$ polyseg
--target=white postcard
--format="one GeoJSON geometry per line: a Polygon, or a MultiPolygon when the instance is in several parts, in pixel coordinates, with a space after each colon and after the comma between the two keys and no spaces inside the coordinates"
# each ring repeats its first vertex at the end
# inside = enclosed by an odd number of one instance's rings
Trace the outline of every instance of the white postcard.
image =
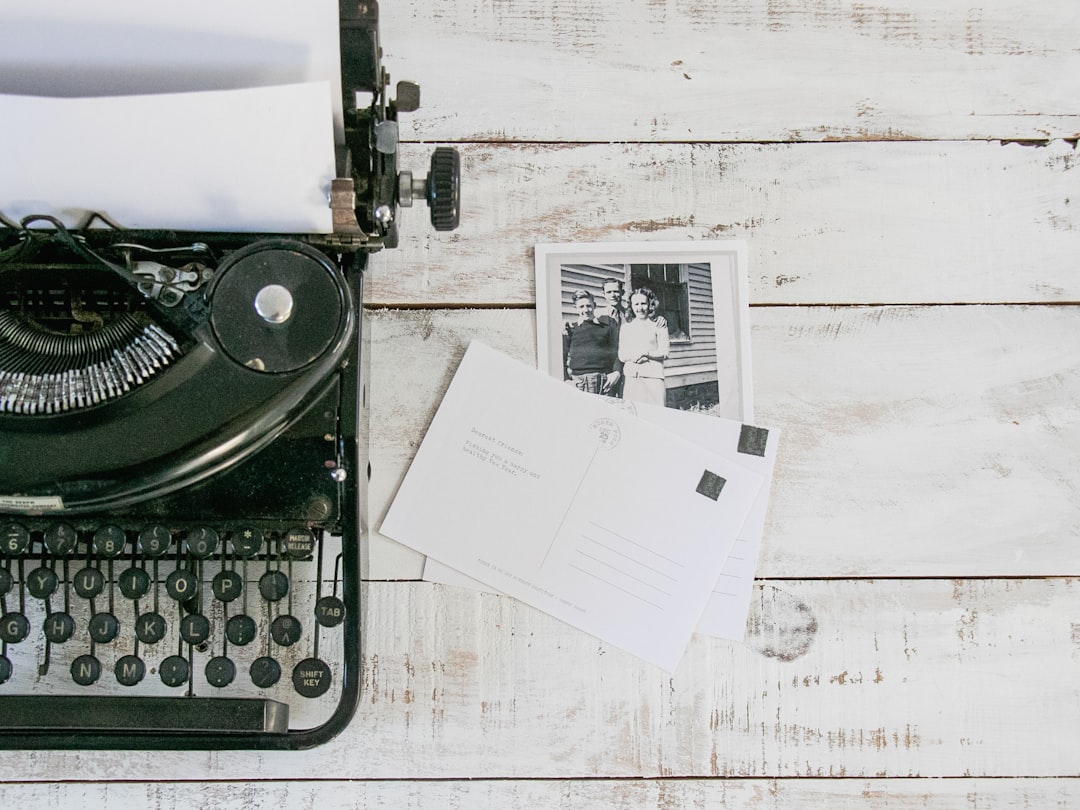
{"type": "MultiPolygon", "coordinates": [[[[711,597],[696,629],[701,634],[737,641],[744,639],[755,574],[760,553],[779,436],[775,429],[745,425],[737,421],[654,406],[636,405],[638,414],[651,421],[764,476],[765,481],[746,520],[738,533],[737,539],[720,572],[711,597]]],[[[428,581],[482,590],[493,590],[488,584],[467,576],[429,556],[425,563],[422,577],[428,581]]]]}
{"type": "Polygon", "coordinates": [[[672,672],[711,597],[718,574],[763,485],[763,476],[598,398],[590,397],[476,341],[468,349],[380,529],[381,533],[672,672]]]}

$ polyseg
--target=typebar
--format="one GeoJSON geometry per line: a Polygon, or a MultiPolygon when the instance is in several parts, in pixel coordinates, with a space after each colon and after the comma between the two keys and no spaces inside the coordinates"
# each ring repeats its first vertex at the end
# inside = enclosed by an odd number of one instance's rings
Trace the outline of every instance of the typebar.
{"type": "Polygon", "coordinates": [[[288,730],[289,705],[274,700],[254,698],[136,697],[49,695],[45,696],[0,696],[0,729],[7,731],[37,728],[65,731],[114,731],[135,732],[206,731],[218,733],[260,733],[285,734],[288,730]]]}

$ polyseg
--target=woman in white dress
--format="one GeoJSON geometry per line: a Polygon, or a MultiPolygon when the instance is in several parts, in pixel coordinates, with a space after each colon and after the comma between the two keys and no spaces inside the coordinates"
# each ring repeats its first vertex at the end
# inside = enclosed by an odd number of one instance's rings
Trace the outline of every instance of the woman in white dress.
{"type": "Polygon", "coordinates": [[[621,327],[619,333],[619,360],[624,363],[624,399],[664,406],[666,402],[666,389],[664,363],[670,352],[669,338],[666,321],[656,316],[656,295],[647,288],[638,288],[631,293],[629,318],[621,327]]]}

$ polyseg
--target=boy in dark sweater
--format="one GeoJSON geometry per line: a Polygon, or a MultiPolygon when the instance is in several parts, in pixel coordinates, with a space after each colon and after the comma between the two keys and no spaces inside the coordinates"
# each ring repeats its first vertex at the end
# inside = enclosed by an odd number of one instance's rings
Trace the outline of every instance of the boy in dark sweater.
{"type": "Polygon", "coordinates": [[[572,295],[579,317],[577,324],[566,322],[563,335],[564,380],[573,382],[576,387],[589,393],[608,394],[621,375],[615,369],[618,350],[618,328],[607,316],[597,317],[595,301],[591,293],[586,290],[578,290],[572,295]]]}

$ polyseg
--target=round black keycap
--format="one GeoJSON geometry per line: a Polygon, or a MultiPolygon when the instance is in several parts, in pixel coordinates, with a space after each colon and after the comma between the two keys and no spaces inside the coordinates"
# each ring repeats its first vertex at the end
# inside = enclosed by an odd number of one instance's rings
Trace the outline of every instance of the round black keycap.
{"type": "Polygon", "coordinates": [[[216,574],[212,582],[212,589],[215,596],[218,600],[225,602],[231,602],[238,598],[243,593],[243,581],[240,575],[234,571],[223,570],[216,574]]]}
{"type": "Polygon", "coordinates": [[[167,628],[167,621],[158,613],[151,612],[140,615],[136,620],[136,637],[144,644],[155,644],[165,636],[167,628]]]}
{"type": "Polygon", "coordinates": [[[301,624],[296,618],[290,615],[280,615],[271,623],[271,636],[278,645],[283,646],[290,646],[298,641],[301,635],[301,624]]]}
{"type": "Polygon", "coordinates": [[[181,636],[186,643],[193,645],[198,645],[206,642],[209,637],[210,631],[210,623],[206,616],[199,614],[188,614],[181,619],[180,628],[180,632],[181,636]]]}
{"type": "Polygon", "coordinates": [[[29,531],[20,524],[13,523],[4,525],[0,532],[0,553],[12,556],[16,556],[25,552],[29,547],[31,539],[29,531]]]}
{"type": "Polygon", "coordinates": [[[289,590],[289,581],[287,576],[282,571],[268,571],[260,578],[259,585],[259,590],[265,600],[272,601],[279,601],[287,595],[289,590]]]}
{"type": "Polygon", "coordinates": [[[139,599],[146,595],[150,589],[151,581],[149,574],[144,569],[132,567],[122,572],[119,577],[118,581],[121,592],[126,598],[134,600],[139,599]]]}
{"type": "Polygon", "coordinates": [[[259,529],[250,527],[245,527],[233,533],[232,538],[233,553],[242,558],[250,558],[258,554],[262,547],[264,538],[263,534],[259,529]]]}
{"type": "Polygon", "coordinates": [[[74,550],[77,543],[78,536],[76,530],[68,524],[55,524],[48,527],[44,533],[45,546],[50,553],[57,556],[66,556],[74,550]]]}
{"type": "Polygon", "coordinates": [[[194,597],[198,590],[198,581],[195,575],[187,570],[181,569],[171,572],[166,580],[166,590],[170,597],[178,601],[186,601],[194,597]]]}
{"type": "Polygon", "coordinates": [[[185,539],[185,543],[188,553],[197,558],[204,559],[213,555],[217,548],[219,541],[218,533],[214,529],[207,527],[197,527],[188,533],[185,539]]]}
{"type": "Polygon", "coordinates": [[[158,524],[153,524],[141,529],[138,538],[138,548],[141,553],[150,557],[160,557],[168,551],[171,545],[171,534],[165,526],[158,524]]]}
{"type": "Polygon", "coordinates": [[[205,670],[206,679],[209,684],[216,687],[224,687],[230,684],[234,680],[236,673],[236,667],[233,661],[227,657],[223,656],[217,656],[209,660],[206,665],[205,670]]]}
{"type": "Polygon", "coordinates": [[[0,654],[0,685],[10,679],[12,672],[12,665],[10,660],[4,655],[0,654]]]}
{"type": "Polygon", "coordinates": [[[133,686],[141,682],[145,675],[145,664],[141,659],[133,655],[125,655],[117,660],[114,668],[114,672],[117,680],[121,685],[128,686],[133,686]]]}
{"type": "Polygon", "coordinates": [[[260,688],[269,688],[279,681],[281,674],[281,668],[279,663],[271,657],[266,656],[255,659],[252,663],[249,670],[250,676],[253,684],[260,688]]]}
{"type": "Polygon", "coordinates": [[[67,612],[55,612],[48,615],[44,621],[43,631],[47,640],[52,643],[64,643],[71,638],[75,630],[75,621],[67,612]]]}
{"type": "Polygon", "coordinates": [[[97,613],[91,617],[88,626],[88,632],[92,640],[97,643],[108,643],[114,640],[119,632],[120,624],[117,618],[112,613],[97,613]]]}
{"type": "Polygon", "coordinates": [[[228,640],[233,644],[239,646],[243,646],[251,642],[254,638],[256,634],[257,628],[255,621],[249,616],[243,614],[239,614],[229,618],[226,624],[225,634],[228,640]]]}
{"type": "Polygon", "coordinates": [[[303,559],[311,556],[315,546],[315,539],[312,531],[304,527],[297,527],[288,530],[283,537],[284,550],[286,555],[294,559],[303,559]]]}
{"type": "Polygon", "coordinates": [[[334,627],[340,624],[345,618],[345,606],[342,600],[334,596],[326,596],[321,598],[316,602],[315,609],[315,617],[319,624],[326,627],[334,627]]]}
{"type": "Polygon", "coordinates": [[[21,613],[15,612],[4,614],[0,619],[0,641],[8,643],[18,643],[24,640],[29,633],[30,625],[26,616],[21,613]]]}
{"type": "Polygon", "coordinates": [[[47,599],[56,591],[59,581],[57,575],[50,569],[42,566],[31,571],[26,581],[27,589],[33,598],[42,599],[47,599]]]}
{"type": "Polygon", "coordinates": [[[295,691],[302,696],[310,698],[316,698],[321,696],[329,690],[332,678],[329,666],[324,662],[315,658],[308,658],[297,664],[292,673],[292,679],[295,691]]]}
{"type": "Polygon", "coordinates": [[[189,668],[187,660],[179,655],[174,655],[166,658],[159,665],[158,670],[161,681],[167,686],[174,687],[182,685],[188,681],[189,668]]]}
{"type": "Polygon", "coordinates": [[[87,567],[81,570],[74,575],[74,588],[76,593],[81,597],[85,599],[92,599],[98,596],[104,588],[105,582],[105,578],[99,569],[87,567]]]}
{"type": "Polygon", "coordinates": [[[70,669],[73,680],[79,685],[88,686],[94,683],[99,679],[101,672],[101,665],[97,658],[87,653],[76,658],[72,663],[70,669]]]}
{"type": "Polygon", "coordinates": [[[13,584],[13,579],[7,568],[0,567],[0,597],[6,595],[10,590],[13,584]]]}
{"type": "Polygon", "coordinates": [[[112,525],[106,525],[95,531],[92,540],[92,546],[94,553],[101,557],[108,558],[113,558],[118,556],[123,552],[127,542],[125,533],[119,527],[112,525]]]}

